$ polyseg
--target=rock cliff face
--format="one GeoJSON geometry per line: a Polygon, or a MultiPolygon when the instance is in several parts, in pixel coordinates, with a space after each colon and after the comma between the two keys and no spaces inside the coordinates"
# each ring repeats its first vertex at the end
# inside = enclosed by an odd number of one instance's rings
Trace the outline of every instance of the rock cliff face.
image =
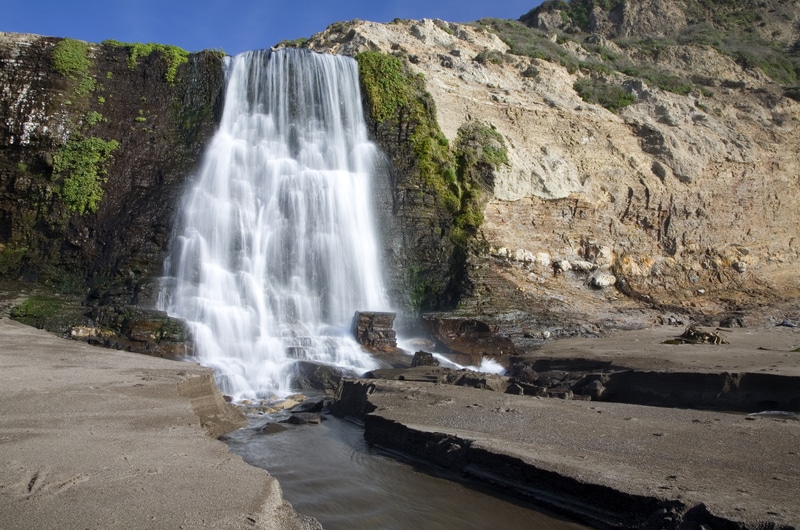
{"type": "MultiPolygon", "coordinates": [[[[749,27],[750,41],[797,51],[797,3],[770,1],[758,20],[743,17],[747,10],[711,9],[713,2],[650,0],[579,4],[595,6],[590,12],[577,12],[562,2],[547,2],[518,21],[485,21],[464,25],[435,20],[337,23],[305,43],[312,50],[356,56],[368,50],[399,58],[430,94],[421,105],[442,131],[437,149],[454,150],[466,125],[488,126],[504,145],[507,161],[481,167],[480,190],[469,204],[450,205],[424,177],[413,121],[380,122],[373,114],[372,133],[391,161],[377,177],[376,194],[384,235],[386,264],[394,297],[407,312],[424,307],[455,308],[453,316],[478,323],[522,349],[551,338],[646,324],[658,319],[746,322],[746,311],[765,306],[797,311],[800,208],[800,104],[792,98],[797,69],[771,57],[763,62],[747,50],[725,48],[725,20],[749,27]]],[[[5,118],[0,127],[0,274],[86,292],[92,301],[152,305],[179,195],[217,121],[224,81],[220,56],[210,52],[192,55],[173,70],[168,50],[140,50],[114,42],[88,46],[83,72],[58,69],[52,56],[61,39],[4,34],[0,35],[0,104],[5,118]],[[105,158],[92,151],[97,177],[107,176],[96,212],[75,213],[63,184],[75,167],[62,171],[71,138],[119,142],[105,158]]],[[[466,169],[455,163],[445,170],[463,180],[466,169]]]]}
{"type": "Polygon", "coordinates": [[[91,46],[81,42],[28,35],[0,34],[0,106],[4,118],[0,125],[0,275],[46,283],[62,291],[84,293],[89,286],[93,298],[151,305],[155,291],[153,278],[161,274],[164,251],[169,241],[172,217],[188,175],[197,164],[205,142],[214,129],[221,106],[223,72],[219,55],[208,52],[187,56],[185,62],[173,61],[164,50],[143,50],[136,59],[133,47],[114,42],[91,46]],[[66,192],[65,181],[86,174],[100,181],[103,189],[95,210],[75,211],[75,204],[90,193],[90,182],[74,196],[66,192]],[[73,62],[59,63],[56,57],[59,46],[74,54],[73,62]],[[116,144],[105,157],[91,146],[102,146],[116,144]]]}
{"type": "MultiPolygon", "coordinates": [[[[473,252],[469,259],[468,275],[473,288],[462,297],[457,313],[496,323],[521,346],[546,338],[647,323],[670,311],[716,321],[765,304],[778,304],[795,299],[800,289],[797,272],[800,189],[798,170],[800,106],[758,68],[745,68],[711,46],[664,44],[650,66],[669,75],[695,80],[690,89],[669,92],[623,73],[579,68],[516,54],[486,25],[462,25],[433,20],[378,24],[362,21],[332,27],[311,39],[310,48],[352,55],[371,49],[403,57],[413,71],[423,76],[436,105],[438,124],[451,143],[464,122],[478,121],[491,124],[506,140],[509,161],[493,174],[493,190],[480,235],[488,252],[473,252]],[[617,82],[635,102],[615,112],[583,100],[576,90],[578,80],[594,78],[617,82]]],[[[644,7],[624,1],[620,19],[608,34],[631,35],[648,29],[644,7]]],[[[589,62],[598,55],[598,47],[553,35],[550,43],[577,61],[589,62]]],[[[640,50],[620,47],[599,34],[587,42],[603,42],[603,48],[637,61],[640,50]]],[[[669,12],[676,28],[687,24],[676,3],[661,1],[658,8],[669,12]]]]}

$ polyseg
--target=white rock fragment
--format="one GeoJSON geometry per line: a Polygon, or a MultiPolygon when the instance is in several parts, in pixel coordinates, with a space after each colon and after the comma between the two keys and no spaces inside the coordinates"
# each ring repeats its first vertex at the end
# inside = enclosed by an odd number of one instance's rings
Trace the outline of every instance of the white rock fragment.
{"type": "Polygon", "coordinates": [[[552,261],[550,253],[546,252],[539,252],[535,254],[533,262],[536,265],[545,268],[550,268],[552,261]]]}
{"type": "Polygon", "coordinates": [[[589,283],[591,287],[598,289],[603,289],[612,286],[616,283],[617,279],[614,275],[608,272],[598,272],[593,275],[590,279],[589,283]]]}
{"type": "Polygon", "coordinates": [[[574,260],[570,262],[572,269],[582,272],[588,272],[597,269],[597,265],[591,262],[584,260],[574,260]]]}

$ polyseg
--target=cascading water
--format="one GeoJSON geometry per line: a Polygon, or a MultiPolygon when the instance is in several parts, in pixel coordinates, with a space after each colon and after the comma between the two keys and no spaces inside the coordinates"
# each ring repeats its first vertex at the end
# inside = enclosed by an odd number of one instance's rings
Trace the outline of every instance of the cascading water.
{"type": "Polygon", "coordinates": [[[220,126],[209,147],[196,181],[184,196],[172,249],[165,266],[167,278],[159,300],[161,308],[190,323],[199,360],[215,369],[220,390],[238,399],[291,391],[292,367],[299,358],[365,371],[378,365],[350,336],[350,324],[355,310],[387,310],[370,205],[370,177],[379,153],[368,139],[362,110],[356,61],[349,58],[289,49],[277,51],[249,51],[232,59],[229,65],[224,111],[220,126]]]}

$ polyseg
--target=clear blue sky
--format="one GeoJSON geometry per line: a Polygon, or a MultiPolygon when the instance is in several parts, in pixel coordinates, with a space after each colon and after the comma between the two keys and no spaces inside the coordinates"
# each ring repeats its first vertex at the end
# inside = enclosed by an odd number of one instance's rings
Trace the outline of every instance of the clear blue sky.
{"type": "Polygon", "coordinates": [[[154,42],[176,45],[191,51],[206,49],[221,49],[232,55],[251,49],[266,48],[283,40],[307,37],[324,29],[333,22],[357,19],[385,22],[398,18],[416,19],[437,18],[452,22],[469,22],[485,17],[517,19],[539,4],[540,0],[303,0],[77,0],[0,0],[0,31],[32,33],[60,37],[68,37],[94,42],[111,39],[127,42],[154,42]]]}

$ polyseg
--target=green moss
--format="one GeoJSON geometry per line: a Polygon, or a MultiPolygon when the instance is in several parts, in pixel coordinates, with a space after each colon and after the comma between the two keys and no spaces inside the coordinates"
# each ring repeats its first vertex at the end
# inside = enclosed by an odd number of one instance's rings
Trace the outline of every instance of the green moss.
{"type": "Polygon", "coordinates": [[[85,118],[85,122],[89,127],[105,120],[102,114],[96,111],[91,111],[86,114],[85,118]]]}
{"type": "Polygon", "coordinates": [[[15,274],[20,268],[23,259],[27,253],[28,249],[25,247],[13,248],[0,244],[0,275],[15,274]]]}
{"type": "Polygon", "coordinates": [[[181,64],[188,62],[189,52],[176,46],[153,43],[124,43],[112,40],[107,40],[102,42],[105,45],[127,48],[128,52],[127,66],[131,69],[136,68],[139,58],[143,57],[147,57],[156,51],[166,61],[166,70],[164,78],[167,83],[171,85],[175,83],[177,76],[177,70],[181,64]]]}
{"type": "Polygon", "coordinates": [[[441,132],[435,120],[435,114],[432,99],[425,89],[424,78],[415,75],[409,71],[398,57],[377,52],[367,51],[357,56],[362,84],[367,94],[373,118],[380,123],[388,122],[412,124],[412,131],[409,139],[415,153],[420,174],[425,183],[435,191],[436,196],[451,213],[457,213],[459,208],[459,198],[456,192],[448,183],[448,175],[453,173],[453,163],[448,141],[441,132]]]}
{"type": "Polygon", "coordinates": [[[413,84],[408,83],[410,75],[405,71],[402,61],[396,57],[378,52],[368,52],[359,53],[356,58],[359,64],[359,71],[361,80],[368,93],[373,118],[380,122],[384,122],[397,115],[401,107],[415,108],[415,93],[413,84]]]}
{"type": "Polygon", "coordinates": [[[455,152],[460,199],[459,209],[454,221],[455,228],[452,237],[459,246],[465,247],[469,239],[475,236],[483,221],[483,208],[486,196],[494,187],[494,173],[500,166],[508,163],[508,155],[504,137],[489,125],[475,121],[462,125],[459,129],[455,145],[455,152]]]}
{"type": "Polygon", "coordinates": [[[284,40],[278,43],[278,47],[295,48],[300,48],[306,46],[310,40],[309,38],[299,38],[292,40],[284,40]]]}
{"type": "Polygon", "coordinates": [[[88,212],[92,213],[96,211],[103,194],[102,182],[103,184],[113,152],[120,146],[116,140],[107,141],[96,137],[83,138],[75,134],[69,141],[54,157],[53,174],[54,178],[64,178],[58,194],[69,210],[82,215],[88,212]]]}
{"type": "Polygon", "coordinates": [[[85,75],[74,89],[74,93],[78,96],[84,96],[89,94],[94,91],[96,87],[96,83],[95,79],[90,76],[85,75]]]}
{"type": "Polygon", "coordinates": [[[91,62],[88,56],[89,48],[89,44],[83,41],[67,38],[58,42],[54,48],[51,56],[53,67],[64,76],[75,78],[80,75],[84,75],[88,72],[91,62]]]}
{"type": "Polygon", "coordinates": [[[62,302],[55,298],[40,296],[32,296],[11,311],[10,316],[16,320],[26,323],[54,317],[62,310],[62,302]]]}
{"type": "Polygon", "coordinates": [[[441,296],[441,287],[431,280],[432,275],[427,271],[412,268],[408,273],[407,283],[410,287],[410,291],[409,296],[412,309],[418,313],[436,308],[438,300],[441,296]]]}

